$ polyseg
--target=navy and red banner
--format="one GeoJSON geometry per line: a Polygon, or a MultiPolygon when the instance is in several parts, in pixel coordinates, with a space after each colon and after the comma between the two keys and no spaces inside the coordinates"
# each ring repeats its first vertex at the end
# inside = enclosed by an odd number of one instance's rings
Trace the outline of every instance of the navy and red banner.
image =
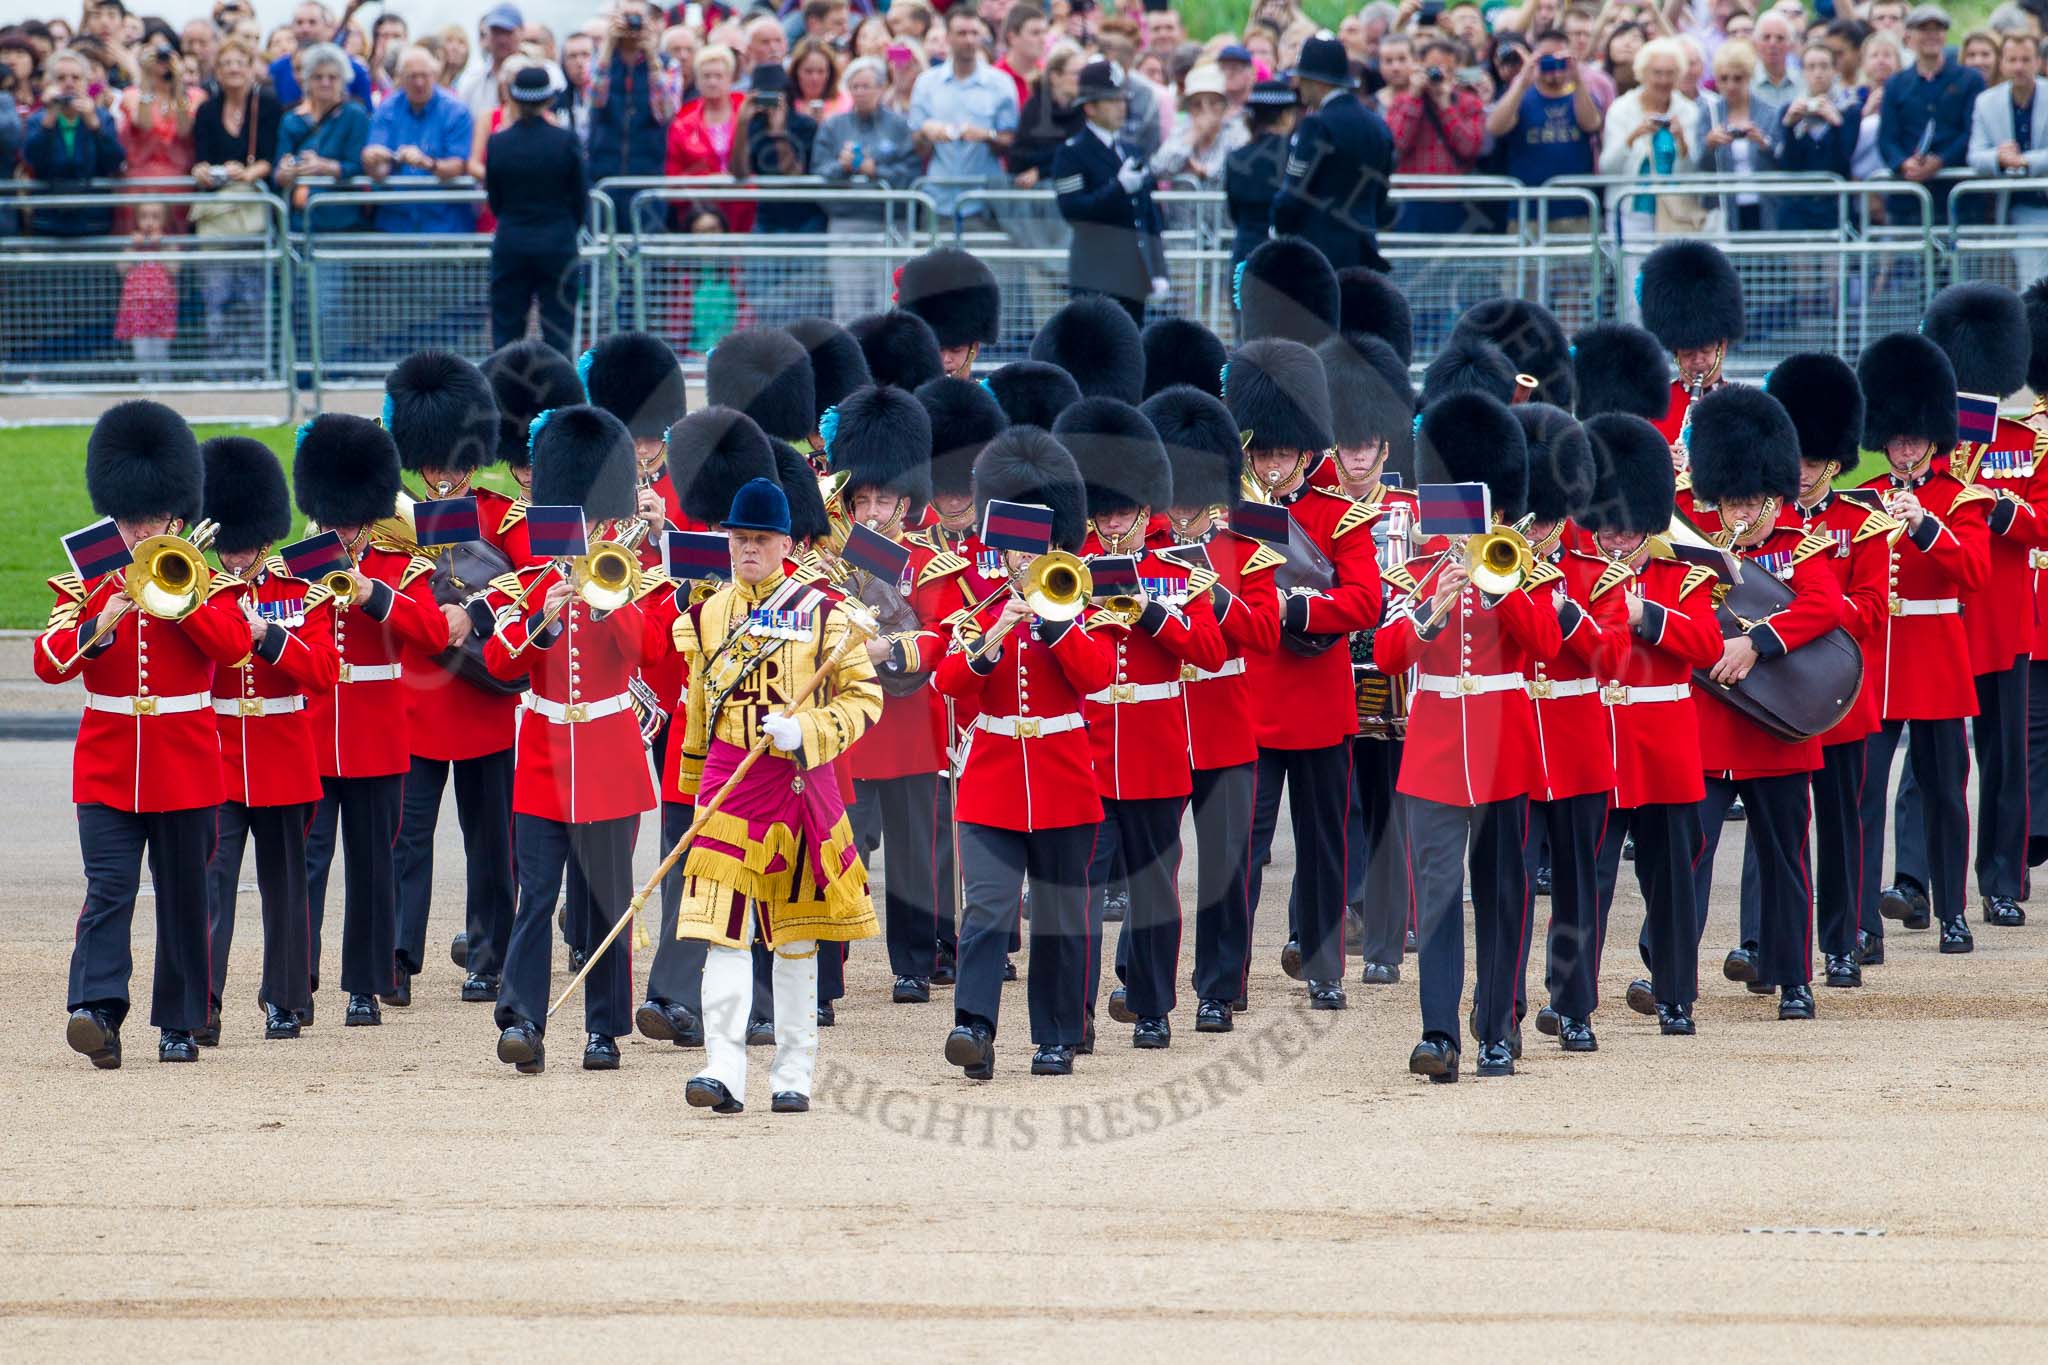
{"type": "Polygon", "coordinates": [[[911,549],[864,525],[855,523],[839,556],[842,561],[851,567],[864,571],[880,581],[890,583],[898,582],[910,559],[911,549]]]}
{"type": "Polygon", "coordinates": [[[1127,555],[1100,556],[1090,560],[1088,564],[1092,585],[1092,595],[1100,599],[1116,595],[1136,595],[1139,588],[1139,577],[1135,559],[1127,555]]]}
{"type": "Polygon", "coordinates": [[[64,551],[82,582],[88,583],[107,574],[124,569],[133,563],[133,556],[113,519],[108,517],[62,537],[64,551]]]}
{"type": "Polygon", "coordinates": [[[588,543],[584,509],[577,505],[537,505],[529,507],[526,517],[530,550],[535,557],[554,559],[577,558],[587,553],[588,543]]]}
{"type": "Polygon", "coordinates": [[[482,541],[483,537],[476,499],[473,495],[415,502],[413,512],[417,543],[423,548],[429,548],[482,541]]]}
{"type": "Polygon", "coordinates": [[[1418,491],[1418,531],[1424,538],[1469,536],[1486,532],[1492,524],[1490,490],[1486,484],[1481,483],[1423,484],[1418,491]]]}
{"type": "Polygon", "coordinates": [[[1054,516],[1053,509],[1043,505],[991,500],[985,509],[980,536],[982,543],[993,549],[1033,555],[1043,554],[1050,548],[1054,516]]]}
{"type": "Polygon", "coordinates": [[[689,532],[672,530],[667,532],[664,548],[667,575],[677,581],[717,580],[729,581],[731,577],[730,542],[724,534],[715,532],[689,532]]]}
{"type": "Polygon", "coordinates": [[[1278,504],[1244,501],[1230,512],[1230,529],[1259,541],[1284,548],[1289,543],[1292,518],[1287,508],[1278,504]]]}
{"type": "Polygon", "coordinates": [[[1958,442],[1969,444],[1988,444],[1996,437],[1999,402],[1996,396],[1963,392],[1958,392],[1957,397],[1958,442]]]}
{"type": "Polygon", "coordinates": [[[334,572],[351,572],[354,568],[354,562],[336,532],[324,531],[281,548],[280,554],[292,576],[309,581],[317,581],[334,572]]]}

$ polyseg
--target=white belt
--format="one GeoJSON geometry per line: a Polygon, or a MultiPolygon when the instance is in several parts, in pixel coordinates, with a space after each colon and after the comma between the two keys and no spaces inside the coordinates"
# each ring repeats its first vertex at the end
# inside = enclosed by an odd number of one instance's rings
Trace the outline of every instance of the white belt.
{"type": "Polygon", "coordinates": [[[1894,616],[1934,616],[1958,614],[1961,608],[1958,598],[1924,599],[1905,599],[1894,597],[1889,601],[1889,613],[1894,616]]]}
{"type": "Polygon", "coordinates": [[[87,693],[85,709],[127,716],[169,715],[207,710],[213,699],[209,692],[174,696],[116,696],[87,693]]]}
{"type": "Polygon", "coordinates": [[[596,720],[629,710],[632,700],[630,692],[620,694],[594,702],[563,704],[529,692],[523,699],[528,709],[555,724],[578,724],[596,720]]]}
{"type": "Polygon", "coordinates": [[[1100,704],[1114,705],[1158,701],[1176,698],[1181,695],[1182,685],[1178,680],[1161,683],[1139,684],[1115,684],[1088,695],[1086,700],[1100,704]]]}
{"type": "Polygon", "coordinates": [[[253,717],[291,714],[303,710],[307,702],[302,695],[278,697],[214,698],[213,708],[217,714],[232,717],[253,717]]]}
{"type": "Polygon", "coordinates": [[[1531,698],[1554,700],[1587,695],[1599,690],[1599,682],[1593,678],[1559,679],[1536,678],[1527,683],[1531,698]]]}
{"type": "Polygon", "coordinates": [[[1684,683],[1654,686],[1628,686],[1615,683],[1601,689],[1602,701],[1609,705],[1628,705],[1658,702],[1669,702],[1687,699],[1691,694],[1690,683],[1684,683]]]}
{"type": "Polygon", "coordinates": [[[1513,673],[1442,675],[1419,673],[1417,679],[1418,690],[1448,697],[1522,690],[1526,685],[1525,675],[1519,671],[1513,673]]]}
{"type": "Polygon", "coordinates": [[[1202,669],[1190,664],[1182,664],[1180,672],[1180,679],[1182,683],[1205,681],[1241,675],[1245,672],[1245,659],[1241,656],[1226,661],[1224,665],[1214,671],[1202,669]]]}
{"type": "Polygon", "coordinates": [[[397,680],[402,676],[402,666],[397,663],[378,665],[354,665],[344,662],[340,667],[338,682],[342,684],[397,680]]]}
{"type": "Polygon", "coordinates": [[[1081,728],[1084,724],[1083,718],[1078,712],[1052,716],[1002,716],[978,715],[974,722],[976,728],[1001,736],[1028,739],[1056,735],[1081,728]]]}

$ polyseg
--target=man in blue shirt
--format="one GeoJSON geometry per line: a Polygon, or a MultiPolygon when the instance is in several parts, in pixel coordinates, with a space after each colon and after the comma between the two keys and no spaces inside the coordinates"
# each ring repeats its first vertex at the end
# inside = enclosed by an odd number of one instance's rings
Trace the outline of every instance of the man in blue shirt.
{"type": "Polygon", "coordinates": [[[930,191],[941,216],[961,218],[971,228],[994,229],[984,203],[973,197],[966,186],[942,182],[1004,183],[1006,179],[1000,157],[1010,146],[1020,115],[1013,81],[982,58],[986,31],[972,4],[960,0],[945,15],[949,62],[920,75],[913,87],[908,121],[914,130],[919,151],[931,154],[926,174],[938,183],[930,191]]]}
{"type": "MultiPolygon", "coordinates": [[[[363,156],[364,171],[381,185],[390,179],[448,182],[466,174],[474,120],[461,100],[436,84],[440,65],[425,48],[412,47],[401,56],[398,68],[399,89],[375,111],[363,156]]],[[[474,230],[474,208],[468,203],[444,203],[381,206],[376,212],[376,229],[393,233],[460,233],[474,230]]]]}
{"type": "MultiPolygon", "coordinates": [[[[1941,216],[1949,184],[1936,178],[1943,168],[1966,165],[1974,102],[1985,86],[1980,74],[1959,64],[1944,48],[1950,17],[1936,4],[1918,4],[1907,15],[1908,42],[1917,57],[1914,66],[1893,76],[1885,85],[1877,144],[1881,160],[1896,176],[1925,186],[1933,196],[1937,217],[1941,216]]],[[[1888,214],[1895,223],[1919,222],[1917,200],[1893,195],[1886,200],[1888,214]]]]}
{"type": "MultiPolygon", "coordinates": [[[[344,31],[326,5],[314,0],[306,0],[294,9],[293,26],[299,50],[322,42],[343,46],[344,31]]],[[[282,108],[288,111],[301,102],[303,95],[297,78],[293,56],[287,55],[270,64],[269,72],[273,90],[282,108]]],[[[370,73],[363,63],[350,55],[351,76],[348,89],[350,97],[366,108],[373,108],[374,100],[370,73]]]]}

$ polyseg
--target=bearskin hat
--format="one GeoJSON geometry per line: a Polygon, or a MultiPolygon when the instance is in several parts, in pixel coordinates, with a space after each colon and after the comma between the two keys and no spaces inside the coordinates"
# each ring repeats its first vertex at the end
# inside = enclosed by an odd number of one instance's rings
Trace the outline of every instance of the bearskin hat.
{"type": "Polygon", "coordinates": [[[1002,292],[991,269],[977,257],[960,247],[938,247],[906,262],[896,277],[897,303],[901,309],[915,314],[929,324],[943,349],[976,343],[993,344],[998,340],[1002,292]]]}
{"type": "Polygon", "coordinates": [[[1668,413],[1671,399],[1669,364],[1664,347],[1647,330],[1627,323],[1605,322],[1581,330],[1572,340],[1577,396],[1576,412],[1582,420],[1611,411],[1631,414],[1652,421],[1662,421],[1668,413]]]}
{"type": "Polygon", "coordinates": [[[783,489],[790,508],[792,537],[799,542],[824,538],[830,534],[831,526],[817,477],[807,459],[789,443],[771,438],[769,442],[775,465],[777,481],[783,489]]]}
{"type": "Polygon", "coordinates": [[[1234,508],[1240,500],[1243,455],[1238,426],[1221,400],[1193,386],[1179,385],[1154,394],[1140,409],[1160,437],[1169,467],[1173,506],[1234,508]]]}
{"type": "Polygon", "coordinates": [[[1105,296],[1089,295],[1070,300],[1049,318],[1031,342],[1030,358],[1057,365],[1073,377],[1083,396],[1113,397],[1134,405],[1143,398],[1144,356],[1141,335],[1136,324],[1119,304],[1105,296]]]}
{"type": "Polygon", "coordinates": [[[1224,371],[1224,400],[1241,430],[1251,431],[1249,449],[1325,451],[1334,441],[1327,380],[1320,357],[1306,345],[1280,337],[1245,343],[1234,352],[1224,371]]]}
{"type": "Polygon", "coordinates": [[[1583,424],[1595,470],[1594,494],[1577,520],[1588,531],[1609,531],[1650,535],[1667,530],[1675,512],[1675,479],[1668,442],[1650,422],[1631,413],[1611,412],[1594,415],[1583,424]]]}
{"type": "Polygon", "coordinates": [[[1865,401],[1862,447],[1881,451],[1896,437],[1904,436],[1930,440],[1939,451],[1952,447],[1957,439],[1956,377],[1947,353],[1930,338],[1911,332],[1893,332],[1869,344],[1858,359],[1856,370],[1865,401]]]}
{"type": "Polygon", "coordinates": [[[1338,272],[1340,296],[1340,332],[1347,334],[1367,334],[1379,336],[1391,346],[1404,365],[1412,364],[1414,347],[1412,310],[1404,295],[1387,276],[1366,266],[1350,266],[1338,272]]]}
{"type": "Polygon", "coordinates": [[[1717,247],[1701,240],[1687,239],[1668,242],[1654,249],[1643,262],[1637,283],[1643,325],[1669,352],[1740,341],[1744,334],[1744,313],[1741,283],[1731,263],[1717,247]]]}
{"type": "Polygon", "coordinates": [[[1526,511],[1544,523],[1578,517],[1593,496],[1595,476],[1588,439],[1579,422],[1563,409],[1542,402],[1528,402],[1509,409],[1523,429],[1527,449],[1528,483],[1526,511]]]}
{"type": "Polygon", "coordinates": [[[1516,367],[1503,350],[1491,340],[1472,332],[1454,333],[1425,369],[1421,399],[1426,406],[1455,393],[1472,392],[1482,393],[1504,404],[1511,403],[1515,390],[1516,367]]]}
{"type": "Polygon", "coordinates": [[[281,463],[268,446],[247,436],[219,436],[206,441],[200,448],[205,474],[205,517],[217,524],[214,548],[230,554],[280,542],[292,531],[292,508],[281,463]]]}
{"type": "Polygon", "coordinates": [[[873,382],[859,343],[846,329],[824,317],[808,316],[793,321],[785,328],[808,352],[813,377],[814,405],[811,431],[826,409],[836,404],[855,389],[873,382]]]}
{"type": "Polygon", "coordinates": [[[2028,284],[2021,295],[2030,333],[2030,356],[2027,375],[2029,387],[2039,394],[2048,393],[2048,276],[2028,284]]]}
{"type": "Polygon", "coordinates": [[[916,397],[925,409],[931,431],[931,479],[934,494],[971,495],[973,462],[987,442],[1009,425],[1009,420],[988,386],[968,380],[946,377],[927,382],[916,390],[916,397]]]}
{"type": "Polygon", "coordinates": [[[1528,456],[1523,429],[1508,405],[1481,392],[1453,393],[1430,404],[1424,411],[1417,435],[1418,480],[1423,484],[1484,482],[1491,491],[1493,512],[1503,521],[1515,521],[1526,513],[1528,497],[1528,456]]]}
{"type": "MultiPolygon", "coordinates": [[[[1708,503],[1761,494],[1794,498],[1801,487],[1798,434],[1786,409],[1761,388],[1730,383],[1706,393],[1693,408],[1689,446],[1694,494],[1708,503]]],[[[1950,390],[1950,420],[1953,425],[1953,394],[1950,390]]]]}
{"type": "Polygon", "coordinates": [[[686,516],[703,527],[716,527],[726,518],[739,488],[753,478],[777,479],[777,471],[767,439],[750,417],[734,409],[713,406],[691,414],[668,431],[667,472],[686,516]]]}
{"type": "Polygon", "coordinates": [[[466,471],[497,461],[499,415],[491,384],[478,367],[450,351],[431,349],[410,354],[386,377],[383,419],[398,449],[402,469],[416,471],[430,467],[466,471]]]}
{"type": "Polygon", "coordinates": [[[1466,310],[1453,328],[1453,337],[1460,334],[1481,336],[1498,345],[1518,374],[1526,374],[1538,382],[1532,398],[1570,412],[1577,403],[1573,359],[1564,330],[1550,310],[1538,302],[1502,295],[1479,303],[1466,310]]]}
{"type": "Polygon", "coordinates": [[[1364,333],[1329,338],[1316,348],[1327,376],[1335,445],[1354,450],[1384,439],[1389,447],[1386,468],[1406,476],[1413,472],[1413,419],[1416,405],[1408,369],[1388,341],[1364,333]]]}
{"type": "Polygon", "coordinates": [[[1236,300],[1240,313],[1240,334],[1244,341],[1278,336],[1314,346],[1337,330],[1341,312],[1341,295],[1337,274],[1320,248],[1300,237],[1282,235],[1258,244],[1237,269],[1236,300]]]}
{"type": "Polygon", "coordinates": [[[92,506],[97,515],[137,521],[167,514],[189,524],[199,519],[203,504],[204,466],[196,438],[182,417],[163,404],[141,399],[119,402],[101,415],[87,441],[85,479],[92,506]]]}
{"type": "Polygon", "coordinates": [[[623,420],[602,407],[585,404],[554,410],[537,426],[532,445],[534,472],[531,494],[534,505],[579,505],[592,521],[632,516],[636,503],[638,470],[631,433],[623,420]]]}
{"type": "Polygon", "coordinates": [[[1013,426],[991,440],[974,462],[973,481],[978,518],[984,515],[989,502],[997,500],[1049,506],[1054,512],[1051,547],[1076,553],[1087,535],[1087,508],[1085,488],[1073,457],[1053,435],[1037,427],[1013,426]]]}
{"type": "Polygon", "coordinates": [[[879,487],[910,498],[920,508],[931,499],[931,425],[925,408],[913,393],[890,386],[871,386],[855,391],[825,418],[824,440],[830,471],[848,473],[847,493],[863,486],[879,487]]]}
{"type": "Polygon", "coordinates": [[[586,402],[585,392],[573,365],[560,353],[540,340],[524,340],[504,346],[487,357],[480,367],[490,385],[498,414],[497,458],[514,468],[527,468],[529,431],[532,420],[545,410],[586,402]]]}
{"type": "Polygon", "coordinates": [[[1920,331],[1948,354],[1960,391],[2002,398],[2017,391],[2026,384],[2032,356],[2032,337],[2025,303],[2011,289],[1984,283],[1957,283],[1942,290],[1934,298],[1923,319],[1920,331]]]}
{"type": "Polygon", "coordinates": [[[1162,511],[1173,503],[1172,471],[1158,433],[1139,408],[1108,398],[1085,398],[1062,413],[1052,433],[1068,449],[1083,477],[1090,516],[1141,507],[1162,511]]]}
{"type": "Polygon", "coordinates": [[[624,332],[605,337],[579,359],[577,367],[591,404],[605,409],[626,425],[633,439],[658,439],[687,413],[687,392],[679,361],[666,342],[649,332],[624,332]]]}
{"type": "Polygon", "coordinates": [[[889,384],[908,390],[943,374],[939,343],[930,326],[919,316],[901,309],[869,314],[852,320],[847,329],[860,345],[872,384],[889,384]]]}
{"type": "Polygon", "coordinates": [[[1140,336],[1144,355],[1144,397],[1149,398],[1163,389],[1176,385],[1189,385],[1214,395],[1220,395],[1222,367],[1227,358],[1227,350],[1211,330],[1199,323],[1185,318],[1162,318],[1147,325],[1140,336]]]}
{"type": "Polygon", "coordinates": [[[1079,386],[1067,371],[1049,362],[1034,360],[1010,362],[991,373],[984,382],[1001,407],[1011,424],[1036,426],[1049,430],[1059,413],[1082,397],[1079,386]]]}
{"type": "Polygon", "coordinates": [[[1766,380],[1765,391],[1780,402],[1793,422],[1801,458],[1818,462],[1834,461],[1846,469],[1856,464],[1864,420],[1864,397],[1855,372],[1842,358],[1826,352],[1801,352],[1779,361],[1766,380]]]}
{"type": "Polygon", "coordinates": [[[763,327],[736,332],[723,338],[708,355],[705,366],[706,399],[710,404],[744,411],[768,435],[791,441],[805,439],[815,430],[820,413],[815,403],[815,384],[809,354],[797,339],[781,329],[763,327]]]}
{"type": "Polygon", "coordinates": [[[401,487],[400,468],[396,446],[389,433],[372,420],[346,414],[324,413],[299,427],[293,470],[295,502],[308,518],[324,527],[360,527],[393,514],[401,487]]]}

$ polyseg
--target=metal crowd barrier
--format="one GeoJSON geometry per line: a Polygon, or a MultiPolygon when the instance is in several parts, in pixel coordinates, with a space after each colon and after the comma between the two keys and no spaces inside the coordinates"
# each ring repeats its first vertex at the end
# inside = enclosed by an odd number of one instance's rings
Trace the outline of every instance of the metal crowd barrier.
{"type": "Polygon", "coordinates": [[[2019,178],[1997,177],[1963,181],[1952,188],[1949,199],[1950,221],[1943,243],[1953,282],[1989,282],[2020,290],[2048,274],[2048,178],[2019,178]],[[2012,221],[2015,213],[2021,214],[2021,221],[2012,221]]]}

